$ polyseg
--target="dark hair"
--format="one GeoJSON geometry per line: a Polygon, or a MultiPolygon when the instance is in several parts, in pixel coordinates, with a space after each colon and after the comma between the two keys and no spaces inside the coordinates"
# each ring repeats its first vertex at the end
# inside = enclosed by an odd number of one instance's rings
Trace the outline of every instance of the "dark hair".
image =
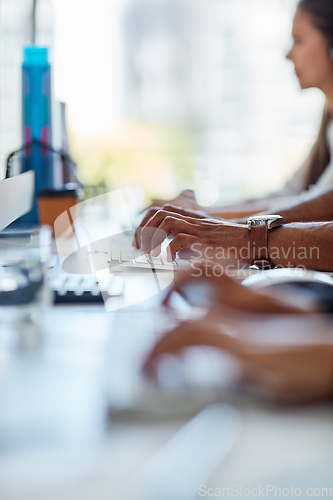
{"type": "Polygon", "coordinates": [[[298,8],[303,10],[310,14],[312,18],[313,24],[317,29],[321,31],[323,35],[327,38],[331,47],[333,47],[333,0],[299,0],[297,8],[298,8]]]}
{"type": "MultiPolygon", "coordinates": [[[[332,119],[333,112],[326,106],[324,112],[321,126],[318,137],[312,149],[309,160],[308,169],[307,187],[310,187],[313,183],[314,185],[330,162],[330,154],[326,137],[326,133],[328,125],[332,119]]],[[[328,39],[329,47],[333,50],[333,0],[300,0],[298,4],[297,8],[305,11],[311,16],[313,25],[328,39]]]]}
{"type": "Polygon", "coordinates": [[[327,129],[329,124],[332,120],[333,113],[329,110],[327,105],[324,110],[322,121],[318,136],[316,141],[311,151],[309,159],[306,183],[306,188],[308,188],[312,185],[315,184],[328,165],[330,161],[330,154],[326,136],[327,129]]]}

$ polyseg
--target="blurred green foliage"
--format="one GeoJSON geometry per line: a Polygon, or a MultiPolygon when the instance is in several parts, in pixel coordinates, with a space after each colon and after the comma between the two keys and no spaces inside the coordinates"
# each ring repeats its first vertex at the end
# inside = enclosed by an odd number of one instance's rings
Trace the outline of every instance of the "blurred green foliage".
{"type": "Polygon", "coordinates": [[[69,129],[69,136],[72,155],[79,167],[79,174],[84,184],[92,185],[104,183],[109,187],[117,187],[121,185],[138,185],[143,188],[147,200],[151,198],[168,198],[177,194],[181,188],[192,186],[195,182],[196,168],[196,154],[198,147],[198,135],[195,129],[185,124],[167,125],[156,125],[133,122],[126,122],[115,131],[102,135],[80,135],[69,129]]]}

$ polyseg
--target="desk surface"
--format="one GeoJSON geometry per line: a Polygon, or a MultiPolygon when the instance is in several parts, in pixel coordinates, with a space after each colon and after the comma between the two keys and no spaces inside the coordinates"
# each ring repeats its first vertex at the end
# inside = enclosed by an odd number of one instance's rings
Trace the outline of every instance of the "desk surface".
{"type": "MultiPolygon", "coordinates": [[[[166,421],[108,421],[104,379],[108,361],[105,350],[115,313],[106,313],[102,306],[80,307],[61,307],[49,311],[41,339],[26,331],[19,336],[3,329],[1,333],[0,422],[0,490],[2,500],[63,499],[97,499],[127,500],[124,489],[140,466],[150,457],[154,456],[184,423],[185,419],[166,421]]],[[[236,485],[253,488],[259,483],[285,485],[292,481],[295,487],[311,486],[315,487],[332,486],[333,444],[333,408],[330,404],[292,408],[275,408],[248,400],[238,405],[243,422],[239,441],[208,482],[207,487],[216,488],[236,485]]]]}
{"type": "MultiPolygon", "coordinates": [[[[17,333],[2,325],[0,334],[0,500],[105,500],[125,500],[140,497],[138,490],[134,496],[127,495],[127,487],[143,465],[149,462],[186,422],[185,418],[164,421],[158,420],[113,420],[108,418],[105,377],[108,367],[107,343],[114,324],[116,311],[107,312],[103,306],[57,306],[48,311],[39,329],[26,325],[17,333]]],[[[238,441],[204,485],[199,477],[194,498],[201,498],[211,492],[218,496],[219,488],[256,488],[260,485],[276,485],[281,488],[302,488],[302,495],[308,487],[314,488],[333,487],[333,406],[328,404],[299,407],[279,408],[248,398],[235,403],[241,414],[242,423],[238,441]]],[[[151,285],[147,273],[128,272],[126,276],[127,304],[145,290],[149,293],[151,285]]],[[[167,473],[163,492],[157,500],[167,498],[167,473]]],[[[161,298],[157,289],[153,300],[161,298]]]]}

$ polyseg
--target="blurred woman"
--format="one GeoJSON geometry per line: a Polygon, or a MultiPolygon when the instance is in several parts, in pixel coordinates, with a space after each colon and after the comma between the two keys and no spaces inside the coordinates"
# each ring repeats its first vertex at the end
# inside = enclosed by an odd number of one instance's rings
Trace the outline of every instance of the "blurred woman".
{"type": "MultiPolygon", "coordinates": [[[[333,0],[300,0],[294,17],[292,34],[293,38],[293,46],[287,57],[294,65],[296,74],[302,89],[318,88],[326,95],[326,102],[321,125],[317,139],[308,158],[281,190],[259,199],[224,207],[212,207],[206,210],[207,214],[226,218],[241,217],[264,210],[272,209],[286,203],[294,202],[296,197],[307,197],[319,194],[329,188],[333,187],[333,43],[333,0]]],[[[194,191],[190,190],[185,190],[173,200],[168,201],[170,204],[193,210],[201,210],[195,199],[194,191]]],[[[162,200],[154,200],[151,206],[162,206],[167,202],[162,200]]]]}

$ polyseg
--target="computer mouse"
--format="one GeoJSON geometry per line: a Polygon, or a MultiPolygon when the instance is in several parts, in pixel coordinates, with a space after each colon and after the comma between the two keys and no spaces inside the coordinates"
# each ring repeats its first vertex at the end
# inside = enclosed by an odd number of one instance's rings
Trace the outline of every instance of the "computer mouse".
{"type": "Polygon", "coordinates": [[[252,287],[258,290],[266,290],[275,295],[280,296],[288,300],[292,303],[315,304],[322,310],[328,312],[333,312],[333,278],[329,274],[310,270],[295,268],[288,268],[284,269],[275,269],[262,272],[248,277],[241,284],[252,287]]]}
{"type": "Polygon", "coordinates": [[[246,286],[250,286],[258,289],[263,288],[280,283],[303,282],[325,283],[333,287],[333,278],[330,274],[301,268],[278,268],[260,272],[253,274],[242,281],[242,284],[246,286]]]}

